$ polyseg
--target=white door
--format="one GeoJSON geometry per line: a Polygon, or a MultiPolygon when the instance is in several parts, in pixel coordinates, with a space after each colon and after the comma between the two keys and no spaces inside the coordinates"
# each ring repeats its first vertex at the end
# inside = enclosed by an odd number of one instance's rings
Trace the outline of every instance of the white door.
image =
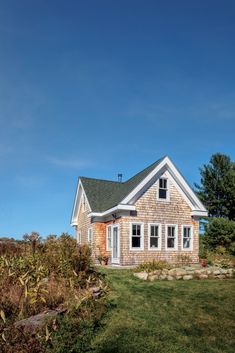
{"type": "Polygon", "coordinates": [[[120,250],[119,231],[119,227],[117,225],[113,225],[112,230],[112,263],[118,264],[120,260],[119,261],[120,254],[120,250]]]}

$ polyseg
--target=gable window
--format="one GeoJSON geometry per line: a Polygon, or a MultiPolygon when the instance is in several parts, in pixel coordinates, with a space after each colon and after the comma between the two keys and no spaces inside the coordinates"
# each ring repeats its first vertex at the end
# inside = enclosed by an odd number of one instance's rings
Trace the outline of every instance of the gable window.
{"type": "Polygon", "coordinates": [[[165,233],[166,241],[166,250],[177,250],[178,247],[177,240],[178,242],[177,225],[166,225],[166,235],[165,233]]]}
{"type": "Polygon", "coordinates": [[[164,178],[160,178],[159,181],[158,196],[158,200],[168,200],[168,179],[164,178]]]}
{"type": "Polygon", "coordinates": [[[112,231],[112,227],[110,224],[108,227],[107,225],[106,232],[106,250],[109,251],[112,249],[112,236],[111,238],[112,231]]]}
{"type": "Polygon", "coordinates": [[[91,243],[92,243],[93,239],[93,232],[91,226],[88,230],[88,242],[91,243]]]}
{"type": "Polygon", "coordinates": [[[142,250],[143,248],[143,224],[141,223],[132,223],[131,226],[130,248],[132,250],[142,250]]]}
{"type": "Polygon", "coordinates": [[[148,246],[149,250],[160,250],[161,248],[161,228],[160,224],[149,224],[148,231],[148,246]]]}
{"type": "Polygon", "coordinates": [[[192,234],[192,226],[188,226],[184,225],[182,227],[182,246],[183,250],[192,250],[193,241],[192,234]]]}

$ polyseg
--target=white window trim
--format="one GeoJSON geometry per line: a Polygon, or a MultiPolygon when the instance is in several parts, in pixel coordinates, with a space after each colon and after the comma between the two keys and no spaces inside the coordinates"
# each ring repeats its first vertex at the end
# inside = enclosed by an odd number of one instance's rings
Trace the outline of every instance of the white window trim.
{"type": "Polygon", "coordinates": [[[168,251],[177,251],[178,249],[178,225],[176,224],[166,224],[165,227],[165,250],[168,251]],[[174,243],[175,247],[173,248],[169,248],[167,247],[168,231],[168,227],[175,227],[175,245],[174,243]]]}
{"type": "Polygon", "coordinates": [[[183,224],[181,227],[181,250],[184,251],[192,251],[193,249],[193,234],[194,228],[193,230],[193,225],[191,225],[183,224]],[[184,227],[190,228],[191,230],[190,243],[190,247],[188,248],[184,248],[183,245],[184,231],[183,233],[184,227]]]}
{"type": "Polygon", "coordinates": [[[160,223],[156,223],[152,222],[154,223],[148,223],[148,250],[151,251],[159,251],[161,250],[162,234],[161,225],[160,223]],[[151,230],[151,226],[158,226],[159,237],[158,238],[158,247],[156,248],[151,248],[150,246],[151,230]]]}
{"type": "Polygon", "coordinates": [[[164,202],[169,202],[170,200],[170,178],[167,176],[163,176],[159,177],[159,178],[157,182],[157,201],[164,202]],[[160,198],[159,197],[159,191],[160,183],[160,179],[166,179],[167,181],[167,195],[166,199],[160,198]]]}
{"type": "Polygon", "coordinates": [[[143,251],[144,249],[144,223],[142,222],[132,222],[130,223],[129,234],[130,232],[129,241],[129,247],[130,251],[143,251]],[[141,229],[140,242],[140,248],[132,248],[132,226],[135,225],[141,225],[141,229]]]}
{"type": "Polygon", "coordinates": [[[77,234],[77,240],[78,244],[81,244],[81,231],[78,231],[77,234]]]}
{"type": "Polygon", "coordinates": [[[110,224],[106,226],[106,251],[111,251],[112,249],[112,228],[113,228],[111,224],[110,224]],[[108,246],[108,231],[109,227],[111,230],[111,247],[108,246]]]}
{"type": "Polygon", "coordinates": [[[88,243],[91,243],[89,244],[93,243],[93,231],[92,227],[89,227],[88,230],[87,237],[88,243]],[[91,229],[91,240],[89,240],[89,232],[91,229]]]}

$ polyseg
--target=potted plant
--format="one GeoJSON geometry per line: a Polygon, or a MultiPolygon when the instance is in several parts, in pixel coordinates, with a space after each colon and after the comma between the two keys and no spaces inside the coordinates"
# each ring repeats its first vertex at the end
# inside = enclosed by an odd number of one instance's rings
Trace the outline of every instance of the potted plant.
{"type": "Polygon", "coordinates": [[[203,268],[207,266],[207,259],[206,258],[202,258],[201,261],[201,265],[203,268]]]}
{"type": "Polygon", "coordinates": [[[104,265],[108,265],[108,263],[109,257],[106,255],[104,255],[103,258],[104,265]]]}
{"type": "Polygon", "coordinates": [[[99,263],[102,265],[107,265],[108,263],[109,257],[105,255],[98,255],[97,260],[98,258],[99,263]]]}

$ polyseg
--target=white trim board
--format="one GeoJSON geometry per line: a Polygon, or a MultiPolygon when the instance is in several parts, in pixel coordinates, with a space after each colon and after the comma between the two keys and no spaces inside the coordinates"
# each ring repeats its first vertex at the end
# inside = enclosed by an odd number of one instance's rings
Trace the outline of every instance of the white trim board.
{"type": "Polygon", "coordinates": [[[88,206],[90,212],[91,210],[91,208],[87,197],[83,186],[81,180],[82,179],[79,179],[76,192],[73,209],[71,221],[71,226],[73,226],[77,225],[77,220],[81,205],[82,197],[84,196],[88,206]]]}
{"type": "Polygon", "coordinates": [[[207,213],[207,210],[193,191],[192,189],[179,172],[169,158],[170,157],[165,157],[161,162],[161,163],[141,181],[134,190],[133,190],[122,200],[121,204],[133,204],[142,193],[144,189],[148,186],[154,181],[156,180],[166,171],[174,185],[177,185],[177,189],[181,192],[181,194],[189,205],[192,210],[198,212],[197,216],[200,216],[200,212],[202,212],[204,217],[207,213]]]}

